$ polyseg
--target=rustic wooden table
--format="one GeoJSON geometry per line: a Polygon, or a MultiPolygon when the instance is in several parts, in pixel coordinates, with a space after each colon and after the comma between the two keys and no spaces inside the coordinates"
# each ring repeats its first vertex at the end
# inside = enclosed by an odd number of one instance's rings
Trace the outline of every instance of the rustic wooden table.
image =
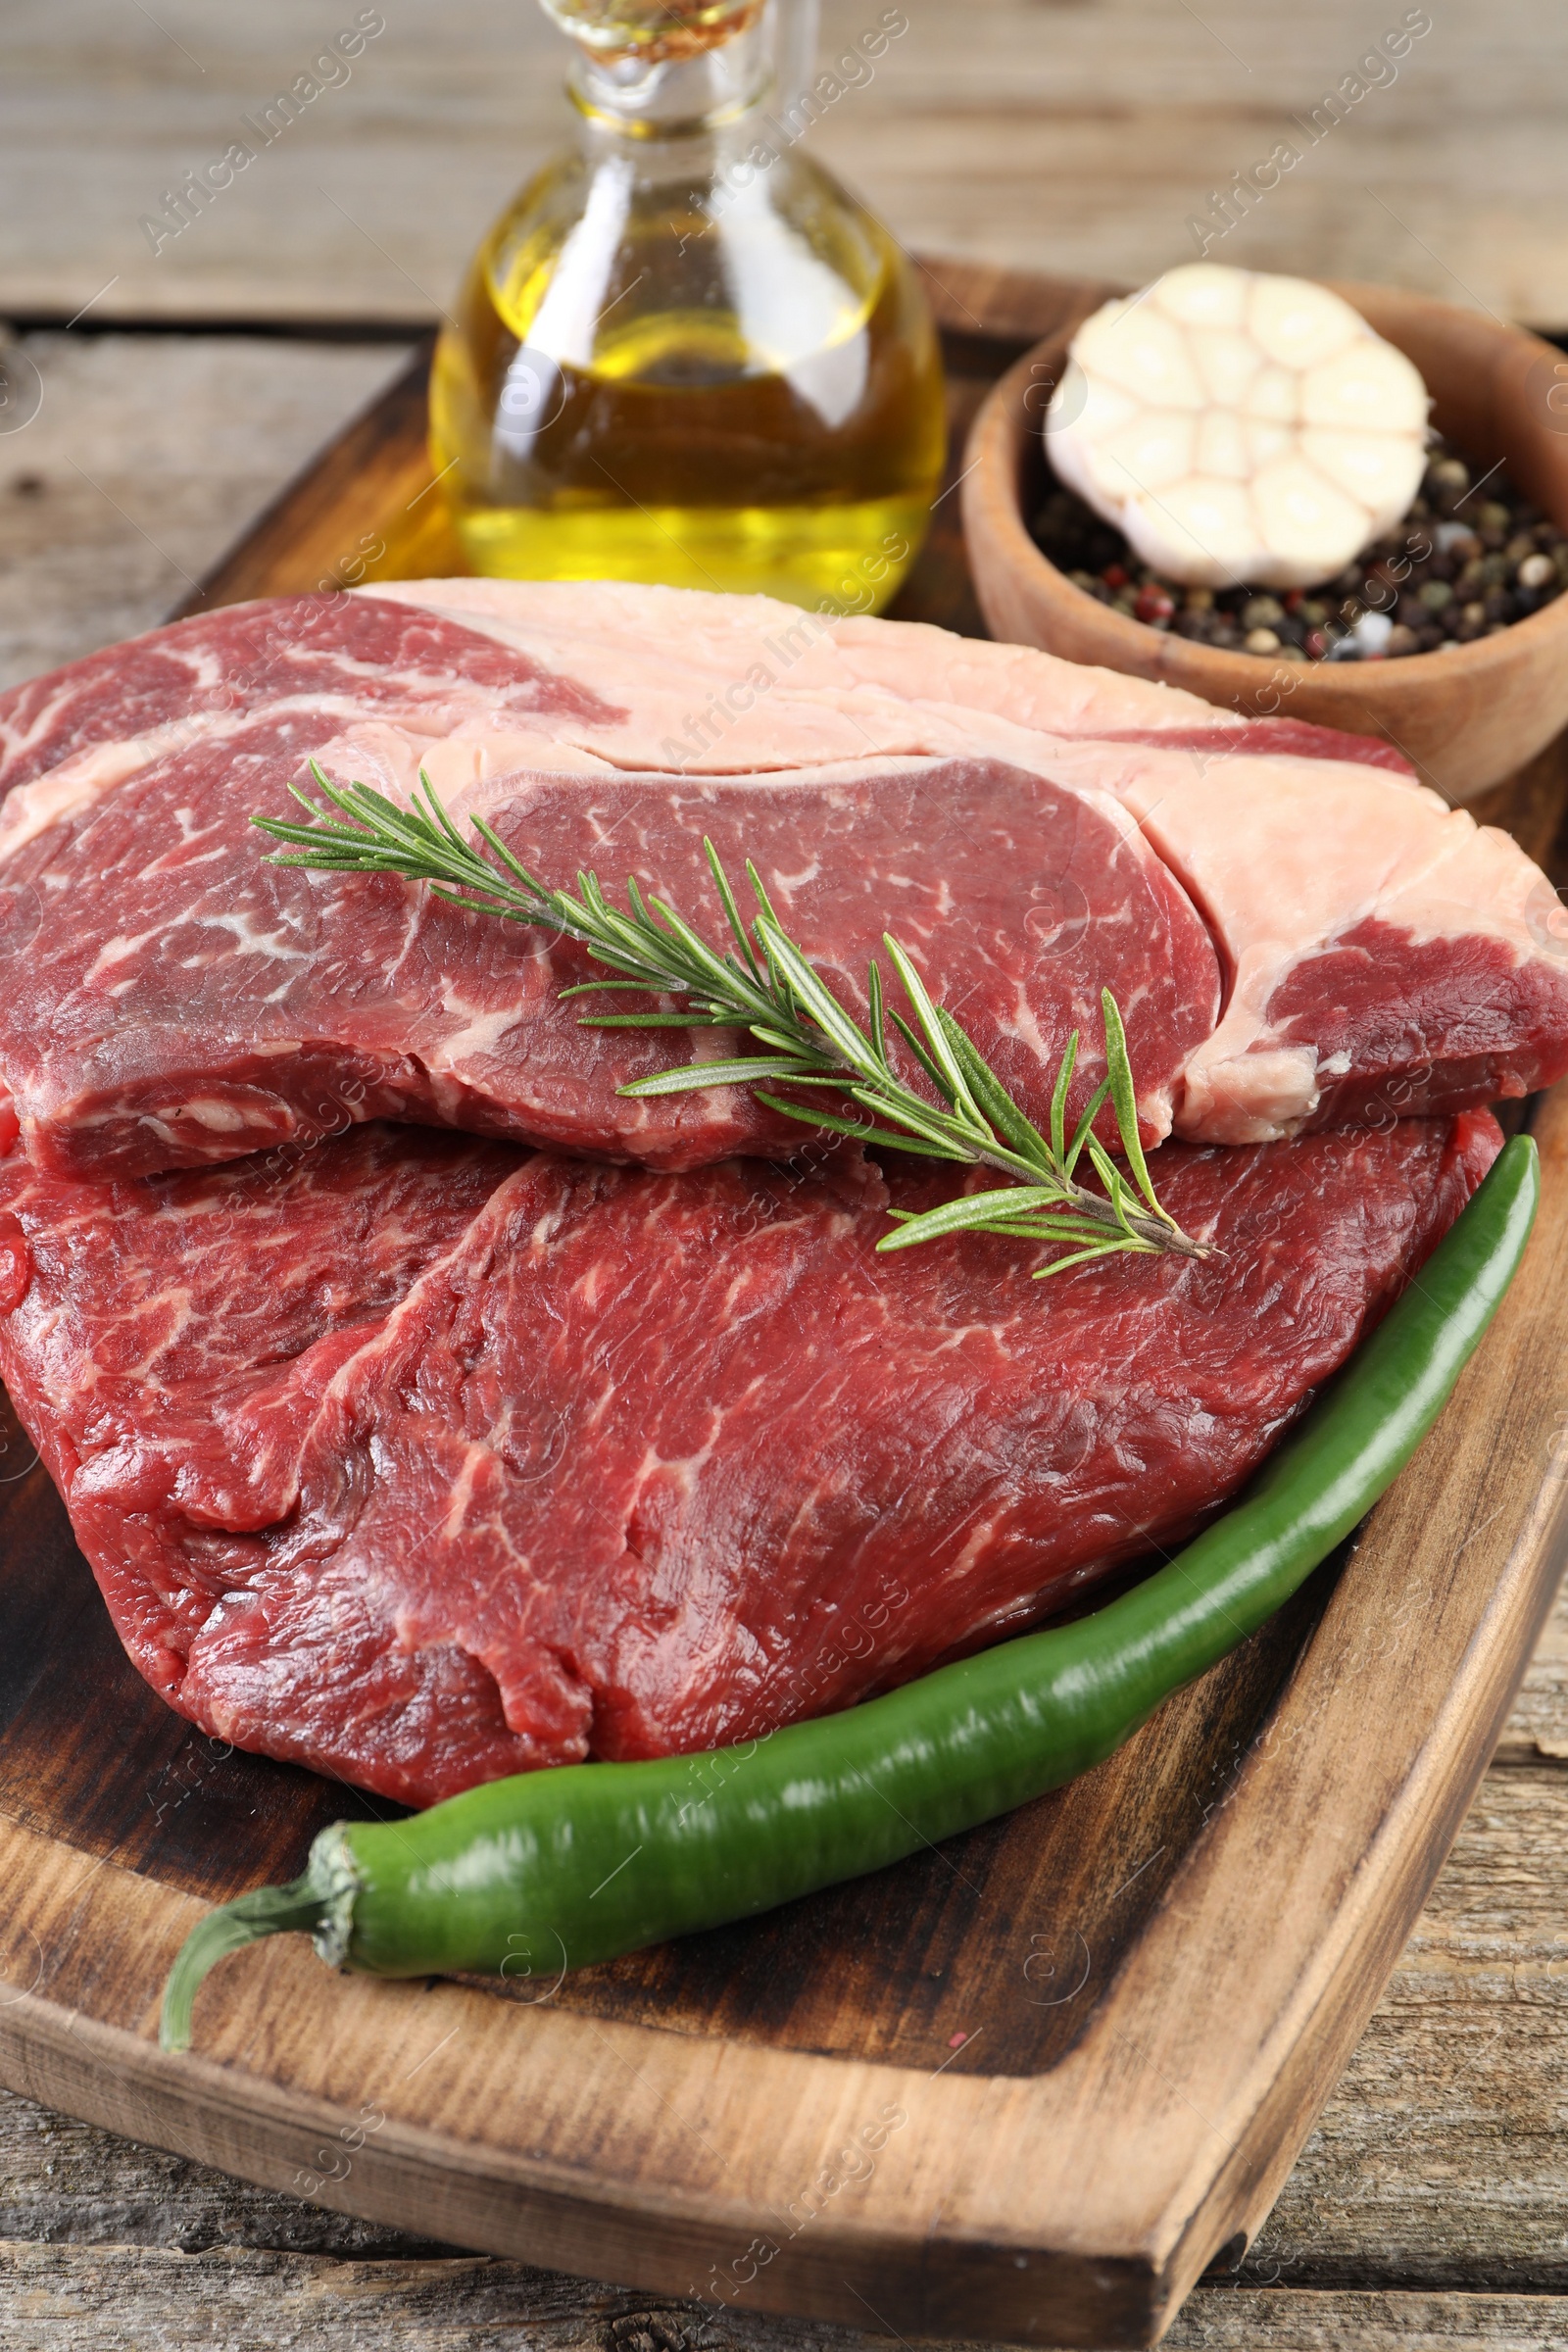
{"type": "MultiPolygon", "coordinates": [[[[385,28],[217,205],[155,254],[140,223],[187,168],[224,150],[240,120],[307,70],[335,23],[312,0],[236,12],[218,0],[8,0],[0,29],[0,318],[15,321],[41,405],[14,431],[0,410],[0,684],[156,621],[287,475],[402,363],[407,335],[433,318],[479,224],[564,129],[558,52],[527,0],[384,0],[385,28]]],[[[1475,1806],[1364,2040],[1242,2272],[1199,2288],[1168,2340],[1174,2345],[1407,2351],[1461,2339],[1503,2349],[1568,2344],[1568,1609],[1558,1609],[1475,1806]]],[[[1031,266],[1133,278],[1184,256],[1209,190],[1292,132],[1405,12],[1327,0],[904,0],[909,27],[825,116],[818,147],[876,200],[910,243],[1031,266]]],[[[14,2349],[406,2342],[435,2352],[484,2345],[662,2352],[692,2342],[699,2314],[414,2240],[224,2180],[0,2094],[0,2334],[14,2349]]],[[[1371,87],[1215,252],[1221,259],[1406,282],[1556,328],[1568,324],[1568,161],[1558,120],[1568,70],[1568,14],[1553,0],[1443,0],[1392,81],[1371,87]]],[[[713,2352],[799,2352],[840,2331],[724,2314],[697,2339],[713,2352]]],[[[827,0],[825,47],[839,55],[884,13],[872,0],[827,0]]]]}

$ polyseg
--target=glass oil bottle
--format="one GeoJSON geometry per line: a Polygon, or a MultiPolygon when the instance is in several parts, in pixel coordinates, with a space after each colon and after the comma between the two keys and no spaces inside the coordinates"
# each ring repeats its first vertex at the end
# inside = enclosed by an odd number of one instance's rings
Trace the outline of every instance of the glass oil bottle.
{"type": "Polygon", "coordinates": [[[818,108],[807,90],[815,0],[543,0],[579,45],[571,89],[582,119],[579,150],[552,162],[519,195],[484,240],[435,357],[431,393],[432,457],[466,559],[479,574],[531,578],[613,578],[773,595],[816,610],[877,610],[890,599],[918,550],[941,474],[945,437],[941,368],[933,327],[914,271],[886,229],[798,146],[818,108]]]}

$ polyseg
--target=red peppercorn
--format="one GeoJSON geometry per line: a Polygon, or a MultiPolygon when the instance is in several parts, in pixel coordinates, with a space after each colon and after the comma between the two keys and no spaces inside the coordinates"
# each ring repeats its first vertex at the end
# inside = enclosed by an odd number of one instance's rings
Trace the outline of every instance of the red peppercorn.
{"type": "Polygon", "coordinates": [[[1293,614],[1298,612],[1304,598],[1305,591],[1297,587],[1286,592],[1281,600],[1287,613],[1293,614]]]}
{"type": "Polygon", "coordinates": [[[1111,564],[1103,569],[1101,576],[1106,586],[1114,590],[1119,590],[1128,584],[1129,576],[1124,567],[1117,564],[1111,564]]]}
{"type": "Polygon", "coordinates": [[[1308,632],[1305,640],[1304,649],[1311,660],[1321,660],[1327,652],[1328,640],[1326,633],[1321,627],[1308,632]]]}
{"type": "Polygon", "coordinates": [[[1165,589],[1152,582],[1140,590],[1133,610],[1138,620],[1147,624],[1168,623],[1175,610],[1174,599],[1165,589]]]}

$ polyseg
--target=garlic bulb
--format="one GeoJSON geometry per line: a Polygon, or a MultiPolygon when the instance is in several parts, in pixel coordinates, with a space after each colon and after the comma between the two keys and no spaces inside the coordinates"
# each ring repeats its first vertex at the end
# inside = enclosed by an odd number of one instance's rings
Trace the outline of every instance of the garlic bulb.
{"type": "Polygon", "coordinates": [[[1046,418],[1049,454],[1057,477],[1124,534],[1141,559],[1168,578],[1194,585],[1308,587],[1329,578],[1406,513],[1423,477],[1428,397],[1418,369],[1340,297],[1309,281],[1195,263],[1172,270],[1137,296],[1109,301],[1078,329],[1046,418]]]}

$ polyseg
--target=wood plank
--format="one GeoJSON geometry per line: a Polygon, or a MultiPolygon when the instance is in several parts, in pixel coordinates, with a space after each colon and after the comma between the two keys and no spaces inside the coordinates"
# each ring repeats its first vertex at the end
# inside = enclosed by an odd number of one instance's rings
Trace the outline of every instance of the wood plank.
{"type": "Polygon", "coordinates": [[[259,337],[175,338],[39,334],[22,339],[22,352],[39,373],[43,403],[30,424],[0,439],[0,688],[154,625],[215,562],[244,519],[405,362],[406,345],[336,346],[259,337]]]}
{"type": "Polygon", "coordinates": [[[1543,1635],[1499,1744],[1498,1761],[1519,1761],[1542,1757],[1568,1759],[1568,1598],[1560,1597],[1543,1635]]]}
{"type": "MultiPolygon", "coordinates": [[[[439,11],[386,11],[387,30],[188,228],[155,255],[139,223],[185,170],[222,154],[249,114],[307,69],[334,22],[312,0],[276,0],[265,11],[236,11],[220,0],[163,0],[151,13],[112,0],[81,0],[65,15],[46,0],[9,0],[0,104],[0,309],[67,318],[92,298],[101,316],[436,318],[488,220],[571,127],[560,87],[565,48],[531,7],[451,0],[439,11]]],[[[906,242],[930,251],[1094,277],[1139,280],[1196,251],[1187,222],[1212,185],[1293,137],[1292,121],[1339,84],[1399,9],[1370,19],[1359,0],[1259,11],[1254,0],[1208,0],[1197,11],[1158,0],[926,0],[873,67],[853,64],[814,135],[815,151],[877,205],[906,242]]],[[[1217,248],[1217,257],[1258,267],[1403,284],[1548,325],[1568,322],[1568,175],[1557,104],[1568,63],[1568,18],[1554,0],[1448,0],[1386,86],[1371,89],[1217,248]]],[[[868,0],[827,0],[822,60],[849,54],[884,12],[868,0]]]]}
{"type": "MultiPolygon", "coordinates": [[[[393,2338],[410,2352],[472,2352],[479,2344],[529,2352],[815,2352],[826,2343],[840,2352],[870,2352],[878,2337],[788,2321],[703,2316],[684,2306],[655,2306],[624,2290],[587,2288],[523,2266],[480,2258],[344,2262],[299,2254],[215,2249],[189,2254],[125,2247],[61,2249],[0,2243],[0,2308],[6,2309],[8,2352],[142,2352],[152,2342],[165,2352],[251,2352],[264,2323],[268,2340],[311,2352],[377,2352],[393,2338]]],[[[1430,2352],[1459,2342],[1505,2352],[1544,2352],[1564,2342],[1564,2318],[1559,2301],[1548,2295],[1273,2290],[1213,2286],[1198,2290],[1163,2341],[1170,2352],[1430,2352]]]]}
{"type": "Polygon", "coordinates": [[[1539,1761],[1491,1771],[1347,2071],[1252,2249],[1244,2276],[1262,2284],[1475,2286],[1568,2291],[1562,2214],[1568,2209],[1568,2146],[1559,2092],[1568,2075],[1568,1773],[1561,1764],[1539,1761]]]}

